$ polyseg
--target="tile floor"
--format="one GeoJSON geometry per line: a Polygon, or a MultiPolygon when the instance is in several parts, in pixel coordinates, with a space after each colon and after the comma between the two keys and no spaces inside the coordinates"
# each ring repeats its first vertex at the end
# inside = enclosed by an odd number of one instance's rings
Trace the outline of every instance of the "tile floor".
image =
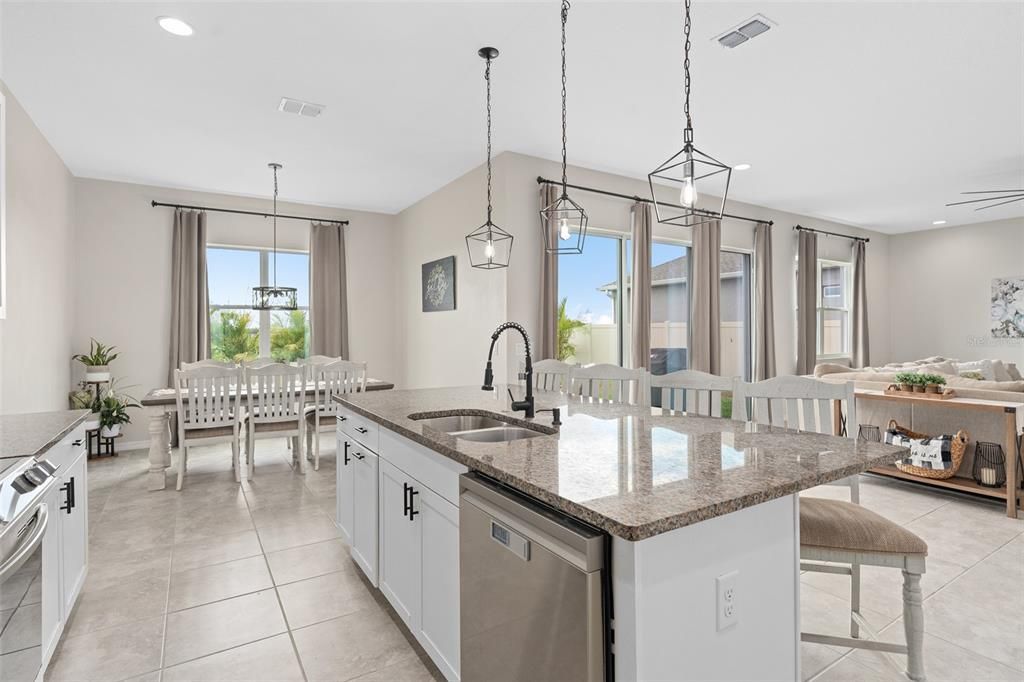
{"type": "MultiPolygon", "coordinates": [[[[184,491],[146,492],[147,453],[137,452],[90,462],[90,572],[86,587],[48,671],[46,680],[332,680],[389,681],[441,679],[435,668],[412,641],[386,602],[363,580],[334,528],[334,454],[324,453],[320,471],[298,476],[290,470],[283,440],[261,442],[255,480],[240,486],[233,481],[229,456],[223,448],[197,449],[190,457],[190,471],[184,491]]],[[[1024,680],[1024,520],[1008,520],[999,506],[872,477],[863,478],[862,503],[923,536],[931,547],[925,578],[926,662],[930,681],[1024,680]]],[[[803,645],[803,678],[814,682],[901,680],[902,657],[807,644],[803,645]]],[[[825,574],[804,574],[801,606],[804,629],[845,635],[849,579],[825,574]]],[[[902,641],[900,571],[864,568],[862,596],[865,615],[882,638],[902,641]]],[[[849,493],[843,488],[819,488],[807,494],[841,497],[849,493]]]]}

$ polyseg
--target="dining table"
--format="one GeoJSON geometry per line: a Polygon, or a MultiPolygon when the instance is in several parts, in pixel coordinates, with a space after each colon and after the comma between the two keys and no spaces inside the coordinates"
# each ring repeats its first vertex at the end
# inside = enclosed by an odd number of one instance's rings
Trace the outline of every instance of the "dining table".
{"type": "MultiPolygon", "coordinates": [[[[148,490],[153,492],[167,488],[166,471],[171,465],[171,416],[177,412],[177,394],[174,388],[159,387],[151,390],[140,401],[148,416],[148,426],[150,442],[148,454],[150,466],[148,474],[148,490]]],[[[381,379],[367,378],[365,388],[367,392],[393,389],[395,384],[381,379]]],[[[323,386],[311,381],[306,383],[305,390],[306,397],[312,397],[318,389],[323,391],[323,386]]],[[[238,400],[245,400],[248,396],[247,386],[242,385],[236,392],[238,400]]]]}

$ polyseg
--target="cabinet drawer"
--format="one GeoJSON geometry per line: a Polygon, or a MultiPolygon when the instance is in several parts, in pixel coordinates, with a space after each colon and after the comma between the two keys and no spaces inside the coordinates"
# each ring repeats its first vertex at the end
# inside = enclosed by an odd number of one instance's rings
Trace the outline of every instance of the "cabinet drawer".
{"type": "Polygon", "coordinates": [[[351,438],[375,453],[379,451],[379,427],[377,423],[344,408],[339,408],[337,420],[339,428],[351,438]]]}
{"type": "Polygon", "coordinates": [[[379,454],[400,469],[434,491],[457,507],[459,496],[459,476],[468,471],[466,467],[431,450],[385,429],[381,429],[379,454]]]}
{"type": "Polygon", "coordinates": [[[39,456],[46,460],[56,467],[60,476],[86,449],[85,425],[81,424],[39,456]]]}

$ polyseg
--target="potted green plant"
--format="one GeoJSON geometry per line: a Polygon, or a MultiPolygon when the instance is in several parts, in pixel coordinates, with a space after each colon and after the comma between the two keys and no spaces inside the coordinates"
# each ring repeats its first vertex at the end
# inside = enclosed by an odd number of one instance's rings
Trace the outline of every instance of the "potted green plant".
{"type": "Polygon", "coordinates": [[[920,377],[925,386],[925,392],[930,393],[937,393],[941,392],[942,388],[946,383],[946,379],[940,375],[936,374],[925,374],[920,377]]]}
{"type": "Polygon", "coordinates": [[[132,422],[128,412],[129,408],[138,408],[142,406],[133,398],[110,390],[100,400],[100,436],[105,437],[116,437],[120,435],[122,425],[132,422]]]}
{"type": "Polygon", "coordinates": [[[913,392],[919,376],[915,373],[911,372],[900,372],[895,375],[895,380],[899,386],[899,390],[902,392],[913,392]]]}
{"type": "Polygon", "coordinates": [[[76,354],[72,358],[82,363],[85,367],[86,376],[85,381],[91,383],[102,383],[110,380],[109,364],[118,357],[114,346],[107,346],[92,338],[90,344],[90,350],[88,354],[76,354]]]}

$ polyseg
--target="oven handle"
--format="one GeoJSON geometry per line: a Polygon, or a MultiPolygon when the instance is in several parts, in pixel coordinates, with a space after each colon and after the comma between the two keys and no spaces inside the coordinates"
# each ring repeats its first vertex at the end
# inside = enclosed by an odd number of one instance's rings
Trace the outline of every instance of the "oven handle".
{"type": "Polygon", "coordinates": [[[10,574],[19,569],[22,565],[42,542],[48,523],[48,512],[47,505],[44,501],[38,505],[34,514],[36,527],[31,536],[20,545],[0,566],[0,583],[10,574]]]}

